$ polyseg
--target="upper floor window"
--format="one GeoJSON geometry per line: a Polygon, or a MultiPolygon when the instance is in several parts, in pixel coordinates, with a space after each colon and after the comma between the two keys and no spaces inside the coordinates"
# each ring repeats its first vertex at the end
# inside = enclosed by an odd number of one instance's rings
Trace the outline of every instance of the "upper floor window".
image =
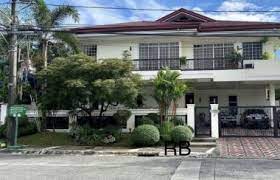
{"type": "Polygon", "coordinates": [[[94,59],[98,58],[97,57],[97,45],[93,44],[89,44],[87,45],[82,45],[81,48],[84,53],[89,56],[93,58],[94,59]]]}
{"type": "Polygon", "coordinates": [[[262,59],[262,43],[260,42],[245,42],[242,44],[243,48],[243,57],[245,60],[262,59]]]}
{"type": "Polygon", "coordinates": [[[177,42],[173,42],[175,43],[140,43],[139,46],[139,59],[161,59],[166,58],[164,59],[171,58],[179,58],[179,43],[177,42]]]}
{"type": "Polygon", "coordinates": [[[200,45],[194,45],[194,59],[205,59],[210,58],[208,59],[217,58],[223,58],[228,56],[234,52],[234,48],[233,44],[204,44],[200,45]]]}

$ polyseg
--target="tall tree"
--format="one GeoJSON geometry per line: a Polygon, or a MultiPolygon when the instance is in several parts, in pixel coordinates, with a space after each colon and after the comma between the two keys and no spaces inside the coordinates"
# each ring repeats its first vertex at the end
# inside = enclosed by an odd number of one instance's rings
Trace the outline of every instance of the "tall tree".
{"type": "Polygon", "coordinates": [[[33,5],[33,13],[35,21],[37,26],[42,29],[41,41],[42,49],[42,56],[44,63],[44,67],[47,67],[48,59],[48,42],[52,39],[59,40],[66,43],[67,44],[71,47],[72,47],[74,51],[78,52],[79,51],[77,39],[72,34],[63,32],[51,32],[51,29],[58,27],[68,18],[72,18],[75,22],[79,22],[79,15],[78,11],[74,8],[70,6],[66,5],[60,6],[56,8],[52,9],[49,9],[44,1],[45,0],[34,0],[35,2],[33,5]]]}
{"type": "Polygon", "coordinates": [[[57,58],[45,69],[39,73],[39,79],[43,83],[47,81],[48,85],[40,100],[41,107],[44,109],[70,109],[75,110],[79,109],[92,117],[92,113],[97,107],[95,106],[99,105],[99,116],[102,116],[105,111],[111,106],[122,104],[129,107],[135,105],[138,93],[141,83],[139,76],[132,73],[132,62],[119,59],[105,59],[102,61],[96,61],[85,55],[75,55],[65,58],[57,58]]]}

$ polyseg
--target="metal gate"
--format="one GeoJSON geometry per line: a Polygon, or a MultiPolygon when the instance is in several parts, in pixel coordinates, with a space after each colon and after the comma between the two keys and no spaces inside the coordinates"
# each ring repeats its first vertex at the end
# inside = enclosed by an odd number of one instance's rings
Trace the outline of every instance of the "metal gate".
{"type": "Polygon", "coordinates": [[[280,107],[270,106],[232,106],[230,107],[220,107],[219,120],[219,129],[220,137],[277,137],[280,135],[279,128],[279,123],[280,107]]]}
{"type": "Polygon", "coordinates": [[[204,107],[195,107],[195,136],[211,136],[211,118],[210,107],[206,106],[204,107]]]}

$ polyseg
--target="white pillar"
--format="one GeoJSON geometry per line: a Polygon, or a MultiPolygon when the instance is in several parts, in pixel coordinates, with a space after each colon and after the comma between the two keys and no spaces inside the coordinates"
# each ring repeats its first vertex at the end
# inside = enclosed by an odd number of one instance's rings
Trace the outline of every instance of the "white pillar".
{"type": "Polygon", "coordinates": [[[275,94],[275,88],[274,84],[270,83],[272,84],[269,84],[269,94],[270,106],[275,106],[276,105],[275,94]]]}
{"type": "Polygon", "coordinates": [[[210,113],[211,111],[211,137],[215,138],[219,138],[219,115],[218,117],[219,113],[218,104],[210,104],[211,108],[210,113]]]}
{"type": "Polygon", "coordinates": [[[132,114],[127,121],[127,125],[126,130],[128,132],[132,132],[134,130],[135,126],[135,116],[136,115],[132,114]]]}
{"type": "MultiPolygon", "coordinates": [[[[274,106],[276,105],[275,92],[275,88],[274,84],[270,83],[269,86],[269,96],[270,106],[274,106]]],[[[274,117],[274,113],[272,107],[270,113],[272,114],[270,115],[271,119],[275,119],[274,118],[273,115],[274,117]]],[[[271,127],[274,127],[274,123],[273,120],[271,120],[270,125],[271,123],[271,127]]]]}
{"type": "Polygon", "coordinates": [[[5,121],[7,114],[7,104],[1,104],[1,109],[0,114],[1,112],[0,117],[0,125],[5,123],[5,121]]]}
{"type": "Polygon", "coordinates": [[[68,130],[70,130],[74,124],[75,123],[77,123],[77,115],[73,114],[69,114],[69,118],[68,116],[69,122],[69,126],[68,130]]]}
{"type": "Polygon", "coordinates": [[[187,125],[189,125],[191,127],[195,130],[195,104],[187,104],[187,125]]]}

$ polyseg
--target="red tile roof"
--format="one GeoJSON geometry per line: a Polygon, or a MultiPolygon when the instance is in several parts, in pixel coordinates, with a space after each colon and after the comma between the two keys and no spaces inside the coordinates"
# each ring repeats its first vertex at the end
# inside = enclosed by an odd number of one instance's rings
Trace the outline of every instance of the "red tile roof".
{"type": "Polygon", "coordinates": [[[228,31],[241,31],[252,30],[275,29],[280,29],[280,23],[266,22],[256,22],[234,21],[227,21],[215,20],[199,14],[182,8],[169,14],[155,21],[142,21],[122,23],[114,24],[102,25],[98,25],[90,27],[86,27],[76,28],[72,29],[71,31],[78,34],[95,33],[125,32],[142,31],[167,30],[190,29],[197,29],[198,32],[205,32],[228,31]]]}

